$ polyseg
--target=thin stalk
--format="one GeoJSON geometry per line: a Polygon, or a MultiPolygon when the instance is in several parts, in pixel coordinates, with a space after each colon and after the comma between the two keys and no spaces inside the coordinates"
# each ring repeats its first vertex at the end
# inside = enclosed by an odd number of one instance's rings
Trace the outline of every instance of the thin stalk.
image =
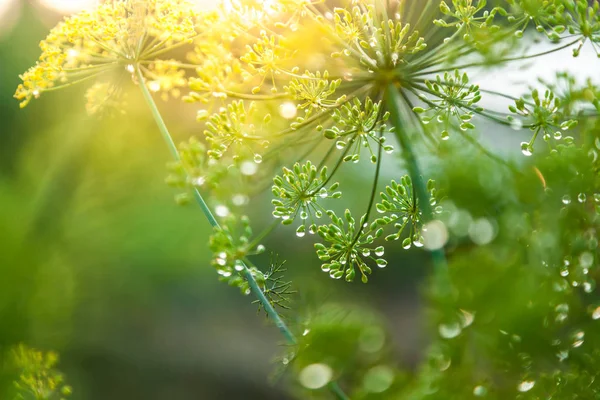
{"type": "Polygon", "coordinates": [[[331,381],[327,386],[332,393],[336,396],[338,400],[350,400],[350,397],[347,396],[336,381],[331,381]]]}
{"type": "MultiPolygon", "coordinates": [[[[247,266],[244,263],[244,270],[242,271],[249,284],[251,290],[260,301],[266,312],[284,336],[289,344],[296,344],[296,340],[293,334],[265,296],[247,266]]],[[[173,157],[179,162],[180,156],[166,125],[148,89],[145,84],[144,78],[139,68],[135,68],[140,87],[144,97],[152,113],[154,119],[173,157]]],[[[218,229],[220,226],[204,199],[198,190],[195,187],[193,190],[195,199],[211,226],[218,229]]]]}
{"type": "MultiPolygon", "coordinates": [[[[409,174],[411,178],[414,192],[423,213],[423,222],[426,223],[433,219],[433,210],[430,201],[430,197],[416,157],[406,131],[403,127],[405,126],[401,112],[405,105],[399,89],[392,82],[386,89],[386,100],[392,123],[394,127],[394,133],[402,149],[402,154],[406,162],[409,174]]],[[[441,293],[449,293],[451,288],[450,281],[445,253],[443,249],[431,250],[435,278],[439,286],[438,288],[441,293]]]]}
{"type": "MultiPolygon", "coordinates": [[[[242,272],[249,285],[250,290],[254,294],[261,304],[268,316],[279,330],[288,344],[293,345],[297,344],[297,340],[292,332],[287,326],[279,314],[268,299],[249,269],[246,262],[241,261],[244,268],[242,272]]],[[[174,159],[180,161],[180,155],[167,127],[145,83],[144,77],[139,66],[136,66],[136,73],[143,96],[149,108],[162,136],[174,159]]],[[[209,223],[214,228],[219,228],[220,226],[204,199],[198,190],[194,187],[193,191],[195,199],[209,223]]],[[[340,400],[349,400],[342,390],[336,382],[331,382],[328,386],[332,393],[340,400]]]]}
{"type": "MultiPolygon", "coordinates": [[[[550,54],[555,52],[560,51],[576,44],[580,40],[578,39],[562,46],[538,53],[522,56],[501,59],[496,63],[504,63],[512,61],[519,61],[538,57],[550,54]]],[[[423,70],[413,74],[410,76],[420,76],[430,74],[434,74],[448,71],[457,70],[461,70],[467,68],[483,66],[489,65],[489,63],[481,62],[476,62],[468,64],[457,66],[452,66],[431,71],[423,70]]]]}

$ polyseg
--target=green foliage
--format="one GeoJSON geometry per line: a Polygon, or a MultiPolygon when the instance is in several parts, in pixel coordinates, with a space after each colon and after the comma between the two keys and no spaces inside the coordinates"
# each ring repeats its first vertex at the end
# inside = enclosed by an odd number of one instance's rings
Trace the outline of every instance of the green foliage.
{"type": "MultiPolygon", "coordinates": [[[[574,399],[599,397],[597,321],[600,317],[597,295],[600,188],[599,88],[590,79],[584,84],[565,74],[519,98],[472,83],[473,68],[502,67],[569,49],[577,57],[588,42],[598,55],[599,29],[598,2],[581,0],[505,0],[490,8],[484,0],[386,2],[382,0],[313,1],[287,0],[276,2],[226,2],[214,14],[206,13],[207,31],[186,55],[199,77],[185,80],[192,91],[184,101],[201,104],[197,114],[210,149],[195,139],[181,146],[167,182],[193,193],[178,197],[183,202],[194,197],[215,230],[209,241],[218,277],[247,294],[252,293],[290,345],[286,358],[304,388],[314,390],[329,386],[340,400],[346,397],[334,380],[339,379],[357,398],[466,399],[474,396],[495,399],[574,399]],[[274,307],[288,308],[291,283],[281,275],[283,263],[273,262],[264,273],[248,259],[266,251],[261,242],[276,226],[293,224],[299,219],[296,237],[317,233],[320,241],[314,245],[322,270],[334,279],[368,282],[374,266],[384,268],[397,248],[413,249],[431,262],[428,285],[431,342],[418,369],[410,372],[381,356],[385,336],[364,313],[342,320],[330,315],[299,318],[305,330],[294,336],[274,307]],[[272,179],[273,226],[254,238],[243,202],[232,212],[229,201],[243,185],[228,182],[233,174],[241,181],[257,172],[259,163],[262,175],[272,179]],[[521,134],[524,127],[534,134],[522,142],[519,162],[499,156],[479,142],[476,133],[485,129],[495,138],[499,129],[510,126],[521,134]],[[353,163],[373,177],[365,187],[340,200],[343,216],[324,206],[326,199],[340,199],[347,188],[333,181],[344,171],[354,174],[353,163]],[[536,54],[518,41],[526,36],[548,38],[550,49],[536,54]],[[513,101],[508,113],[480,107],[483,96],[513,101]],[[218,201],[217,217],[224,217],[222,227],[205,204],[204,194],[218,201]],[[425,154],[437,175],[435,185],[420,167],[425,154]],[[550,146],[550,152],[533,152],[539,134],[550,146]],[[388,184],[381,182],[381,170],[395,178],[388,184]],[[405,170],[391,166],[399,153],[405,170]],[[401,150],[391,157],[393,139],[401,150]],[[317,223],[325,213],[331,222],[317,223]]],[[[161,131],[171,146],[169,133],[147,88],[153,89],[146,66],[136,58],[128,59],[161,131]]],[[[16,96],[28,103],[48,71],[61,70],[64,55],[59,45],[60,62],[28,72],[16,96]]],[[[181,40],[168,50],[195,40],[185,35],[181,40]]],[[[258,180],[250,182],[258,194],[263,190],[258,180]]],[[[165,64],[152,61],[155,69],[165,64]]]]}

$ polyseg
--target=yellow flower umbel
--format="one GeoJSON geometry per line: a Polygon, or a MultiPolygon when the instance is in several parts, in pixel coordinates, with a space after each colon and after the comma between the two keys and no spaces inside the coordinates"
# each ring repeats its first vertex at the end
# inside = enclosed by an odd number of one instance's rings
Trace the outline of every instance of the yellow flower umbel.
{"type": "MultiPolygon", "coordinates": [[[[18,86],[14,97],[21,101],[20,106],[25,107],[32,98],[37,98],[44,92],[65,87],[103,75],[128,74],[133,76],[137,68],[141,71],[150,90],[163,93],[163,97],[170,95],[178,97],[180,88],[187,84],[184,68],[194,68],[194,66],[159,58],[179,47],[188,44],[207,32],[217,14],[196,11],[193,5],[185,0],[113,0],[104,2],[94,9],[67,18],[56,26],[40,44],[42,53],[37,63],[21,76],[23,83],[18,86]]],[[[105,82],[100,82],[90,89],[95,94],[87,96],[88,100],[93,99],[94,104],[88,104],[88,111],[95,112],[118,91],[105,82]],[[105,92],[105,96],[97,95],[105,92]]]]}

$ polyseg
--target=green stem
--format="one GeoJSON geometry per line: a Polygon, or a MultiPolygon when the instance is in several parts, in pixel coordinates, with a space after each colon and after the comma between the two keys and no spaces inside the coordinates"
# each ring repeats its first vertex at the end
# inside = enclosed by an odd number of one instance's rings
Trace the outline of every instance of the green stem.
{"type": "Polygon", "coordinates": [[[338,383],[334,381],[333,381],[328,384],[329,391],[330,390],[336,396],[338,400],[350,400],[350,399],[344,392],[340,387],[338,383]]]}
{"type": "MultiPolygon", "coordinates": [[[[249,284],[251,290],[261,303],[267,314],[284,336],[289,344],[296,345],[296,340],[293,334],[265,296],[248,267],[244,264],[243,274],[249,284]]],[[[145,84],[144,78],[139,68],[136,68],[137,77],[139,81],[139,84],[145,99],[152,113],[154,119],[172,155],[176,160],[180,161],[180,156],[166,125],[148,89],[145,84]]],[[[219,224],[215,218],[200,192],[195,187],[193,190],[195,199],[211,226],[215,228],[220,228],[219,224]]]]}
{"type": "MultiPolygon", "coordinates": [[[[297,344],[297,340],[292,332],[287,326],[279,314],[265,295],[258,283],[252,274],[246,263],[242,262],[244,269],[242,272],[249,285],[250,290],[257,298],[263,307],[266,313],[285,338],[287,343],[291,345],[297,344]]],[[[167,127],[147,87],[141,70],[136,66],[136,73],[143,96],[151,111],[153,117],[174,159],[180,161],[180,156],[167,127]]],[[[216,229],[220,227],[218,223],[204,199],[198,190],[194,188],[194,197],[212,227],[216,229]]],[[[329,384],[329,389],[334,393],[338,400],[350,400],[335,381],[329,384]]]]}
{"type": "MultiPolygon", "coordinates": [[[[392,82],[386,89],[386,100],[392,123],[394,127],[394,133],[402,149],[402,154],[406,162],[409,174],[411,178],[418,202],[423,213],[423,222],[426,223],[433,219],[433,210],[430,201],[430,197],[426,185],[425,180],[422,175],[413,149],[410,140],[407,136],[407,132],[403,128],[405,124],[400,110],[405,109],[400,91],[392,82]]],[[[451,287],[446,258],[443,248],[431,251],[435,277],[439,292],[446,294],[449,293],[451,287]]]]}

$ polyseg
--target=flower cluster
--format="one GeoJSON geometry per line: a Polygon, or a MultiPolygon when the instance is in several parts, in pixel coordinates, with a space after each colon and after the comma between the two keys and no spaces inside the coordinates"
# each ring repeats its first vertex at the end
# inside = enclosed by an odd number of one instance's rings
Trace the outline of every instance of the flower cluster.
{"type": "MultiPolygon", "coordinates": [[[[17,89],[15,96],[23,107],[43,93],[65,87],[102,76],[133,74],[137,69],[141,70],[151,91],[178,96],[180,91],[187,83],[181,63],[168,59],[162,61],[160,57],[200,37],[215,18],[217,14],[200,14],[194,10],[193,5],[185,0],[113,0],[99,5],[94,9],[70,17],[58,24],[40,44],[42,53],[37,64],[21,76],[23,82],[17,89]]],[[[94,112],[103,106],[105,99],[96,95],[88,95],[88,110],[94,112]]],[[[119,92],[103,90],[106,98],[110,98],[119,92]]]]}
{"type": "Polygon", "coordinates": [[[469,84],[469,79],[466,73],[461,74],[457,69],[453,74],[445,71],[443,79],[439,74],[433,82],[426,79],[423,91],[436,97],[430,100],[424,94],[419,97],[427,104],[428,108],[416,107],[412,110],[419,114],[424,114],[421,118],[424,124],[429,124],[434,121],[443,125],[441,133],[441,139],[446,140],[450,138],[449,128],[454,125],[462,132],[476,128],[471,122],[475,112],[481,113],[484,109],[476,105],[482,99],[478,85],[469,84]]]}
{"type": "Polygon", "coordinates": [[[302,223],[296,230],[296,236],[303,237],[307,232],[314,234],[317,228],[314,218],[321,218],[325,209],[319,204],[319,200],[330,198],[341,198],[341,192],[335,192],[340,184],[334,182],[327,187],[330,181],[326,166],[319,170],[309,161],[303,164],[296,163],[292,169],[284,168],[282,176],[275,176],[272,192],[276,198],[271,201],[274,206],[273,217],[282,219],[282,224],[287,225],[292,224],[299,215],[302,223]],[[307,229],[307,221],[311,222],[307,229]]]}
{"type": "Polygon", "coordinates": [[[15,387],[18,393],[16,399],[49,399],[64,400],[72,394],[72,388],[65,383],[64,376],[56,369],[59,359],[58,355],[53,352],[43,353],[21,344],[12,351],[12,364],[20,371],[18,380],[14,382],[15,387]]]}
{"type": "Polygon", "coordinates": [[[246,257],[263,253],[266,246],[250,241],[253,233],[248,217],[245,216],[239,217],[233,215],[226,218],[222,226],[214,228],[214,231],[209,240],[209,247],[213,253],[214,257],[211,263],[216,269],[221,281],[229,282],[229,285],[239,288],[243,294],[250,294],[250,289],[246,280],[241,273],[247,269],[260,284],[264,286],[264,276],[259,270],[254,267],[249,268],[245,265],[248,262],[246,257]]]}
{"type": "Polygon", "coordinates": [[[320,242],[315,244],[318,258],[323,262],[321,269],[335,279],[339,279],[345,276],[345,280],[349,282],[354,280],[357,268],[360,273],[362,282],[367,283],[372,270],[366,262],[370,260],[381,268],[387,266],[387,261],[380,257],[384,254],[384,246],[373,246],[374,241],[384,233],[382,228],[376,229],[373,233],[364,230],[362,226],[366,223],[364,215],[357,225],[349,210],[345,210],[343,218],[339,217],[332,211],[326,212],[333,222],[331,224],[319,226],[317,233],[329,244],[329,248],[320,242]]]}
{"type": "MultiPolygon", "coordinates": [[[[423,237],[422,233],[423,223],[423,211],[419,204],[410,176],[406,175],[401,178],[399,183],[393,180],[389,186],[386,186],[386,191],[381,193],[381,202],[376,205],[377,211],[384,215],[375,221],[379,226],[384,226],[390,224],[394,224],[396,232],[387,236],[385,240],[397,240],[401,238],[406,227],[410,226],[408,236],[403,240],[402,245],[403,249],[408,249],[412,246],[419,247],[423,247],[423,237]]],[[[429,192],[431,206],[436,206],[438,202],[438,197],[434,181],[430,179],[427,184],[427,188],[429,192]]],[[[436,213],[441,212],[441,208],[437,208],[436,213]]]]}
{"type": "MultiPolygon", "coordinates": [[[[526,121],[518,120],[518,124],[529,128],[534,134],[530,141],[521,143],[521,149],[524,155],[530,156],[533,152],[533,145],[539,133],[543,133],[543,139],[548,143],[551,139],[558,140],[562,139],[563,135],[561,131],[569,130],[577,124],[577,120],[571,119],[565,119],[561,111],[560,99],[550,90],[545,90],[543,98],[540,98],[539,90],[534,89],[530,94],[531,102],[523,98],[515,100],[515,106],[511,105],[509,109],[512,113],[517,114],[526,121]]],[[[508,116],[509,121],[513,122],[517,121],[514,117],[508,116]]]]}

